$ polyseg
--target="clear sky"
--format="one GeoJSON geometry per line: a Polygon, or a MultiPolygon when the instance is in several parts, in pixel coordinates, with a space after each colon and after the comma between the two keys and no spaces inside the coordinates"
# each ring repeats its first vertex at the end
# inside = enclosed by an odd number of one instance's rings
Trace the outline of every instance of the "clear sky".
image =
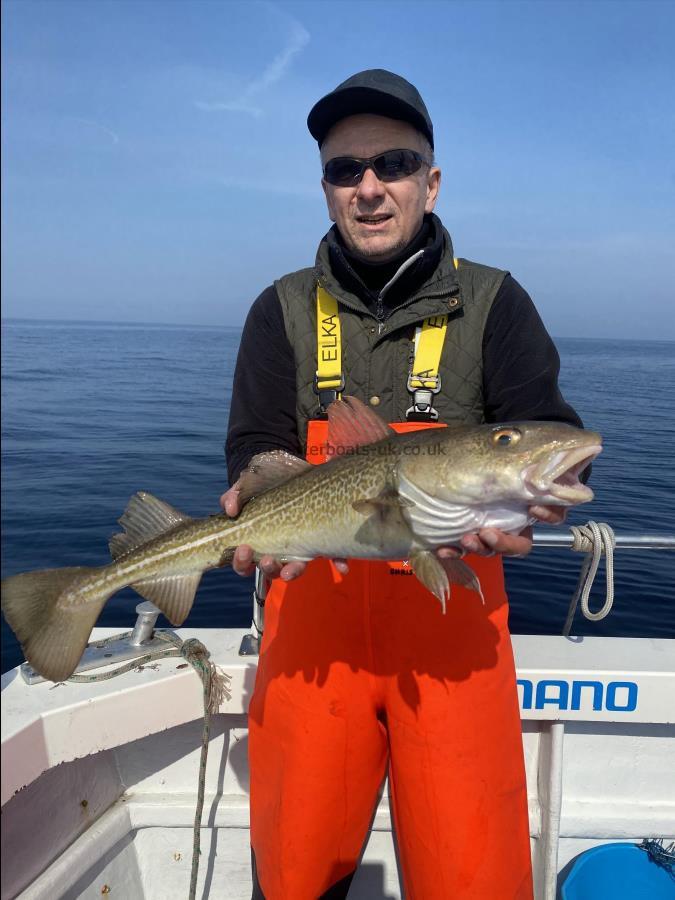
{"type": "Polygon", "coordinates": [[[418,2],[387,0],[364,2],[231,2],[200,0],[7,0],[3,4],[2,205],[2,315],[14,317],[239,325],[254,298],[280,274],[313,263],[316,246],[329,225],[322,196],[317,148],[306,129],[306,114],[316,100],[358,69],[391,68],[417,84],[432,115],[443,184],[437,211],[453,236],[457,255],[506,268],[528,289],[553,335],[675,339],[675,2],[418,2]]]}

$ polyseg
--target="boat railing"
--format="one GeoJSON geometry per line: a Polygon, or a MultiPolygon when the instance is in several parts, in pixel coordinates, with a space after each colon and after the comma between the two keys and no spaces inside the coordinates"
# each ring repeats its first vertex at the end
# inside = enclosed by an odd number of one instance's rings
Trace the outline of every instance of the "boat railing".
{"type": "MultiPolygon", "coordinates": [[[[614,532],[614,544],[616,549],[627,550],[675,550],[675,535],[659,533],[655,534],[625,533],[618,533],[614,532]]],[[[556,531],[541,529],[535,529],[533,533],[533,543],[534,547],[573,549],[574,537],[571,531],[556,531]]]]}

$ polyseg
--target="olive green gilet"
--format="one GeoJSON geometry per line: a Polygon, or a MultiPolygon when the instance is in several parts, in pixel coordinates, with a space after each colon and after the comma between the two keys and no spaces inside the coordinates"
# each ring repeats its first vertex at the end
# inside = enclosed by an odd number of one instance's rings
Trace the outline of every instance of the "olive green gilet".
{"type": "Polygon", "coordinates": [[[431,277],[409,298],[394,309],[381,328],[373,314],[359,298],[342,287],[331,271],[327,244],[323,240],[318,251],[316,265],[285,276],[274,282],[283,312],[286,333],[295,356],[297,396],[296,407],[298,433],[303,447],[306,441],[307,421],[320,413],[314,383],[317,367],[316,287],[318,282],[337,299],[342,336],[342,369],[345,379],[344,394],[353,395],[370,405],[384,421],[404,421],[412,400],[406,383],[413,359],[415,327],[428,317],[448,313],[448,325],[440,363],[441,389],[433,400],[441,423],[480,423],[484,421],[482,343],[487,315],[507,272],[461,259],[455,269],[450,235],[444,231],[445,246],[441,261],[431,277]]]}

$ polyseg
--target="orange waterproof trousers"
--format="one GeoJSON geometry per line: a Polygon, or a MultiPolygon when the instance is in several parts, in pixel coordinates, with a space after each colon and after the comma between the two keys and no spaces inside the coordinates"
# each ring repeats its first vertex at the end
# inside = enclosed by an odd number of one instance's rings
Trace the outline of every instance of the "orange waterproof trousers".
{"type": "MultiPolygon", "coordinates": [[[[388,772],[390,797],[405,893],[408,900],[532,900],[527,800],[514,665],[507,622],[508,607],[500,558],[466,558],[479,576],[486,602],[484,607],[475,593],[454,585],[445,616],[438,600],[417,581],[405,563],[350,561],[350,574],[341,576],[329,560],[314,560],[301,578],[288,584],[275,580],[266,600],[264,633],[255,688],[249,711],[251,794],[251,839],[254,867],[254,897],[269,900],[312,900],[345,897],[365,842],[383,779],[388,772]]],[[[309,445],[316,444],[317,429],[326,423],[311,423],[309,445]]]]}

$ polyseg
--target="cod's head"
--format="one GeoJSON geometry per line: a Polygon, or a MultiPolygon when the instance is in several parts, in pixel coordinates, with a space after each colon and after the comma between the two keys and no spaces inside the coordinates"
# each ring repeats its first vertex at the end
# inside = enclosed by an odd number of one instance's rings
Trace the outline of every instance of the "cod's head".
{"type": "Polygon", "coordinates": [[[533,504],[570,506],[587,502],[593,498],[593,491],[579,480],[579,475],[602,450],[602,439],[598,433],[561,423],[547,422],[520,422],[497,425],[451,428],[424,432],[419,453],[404,454],[401,462],[402,470],[419,488],[443,500],[473,505],[517,501],[533,504]]]}

